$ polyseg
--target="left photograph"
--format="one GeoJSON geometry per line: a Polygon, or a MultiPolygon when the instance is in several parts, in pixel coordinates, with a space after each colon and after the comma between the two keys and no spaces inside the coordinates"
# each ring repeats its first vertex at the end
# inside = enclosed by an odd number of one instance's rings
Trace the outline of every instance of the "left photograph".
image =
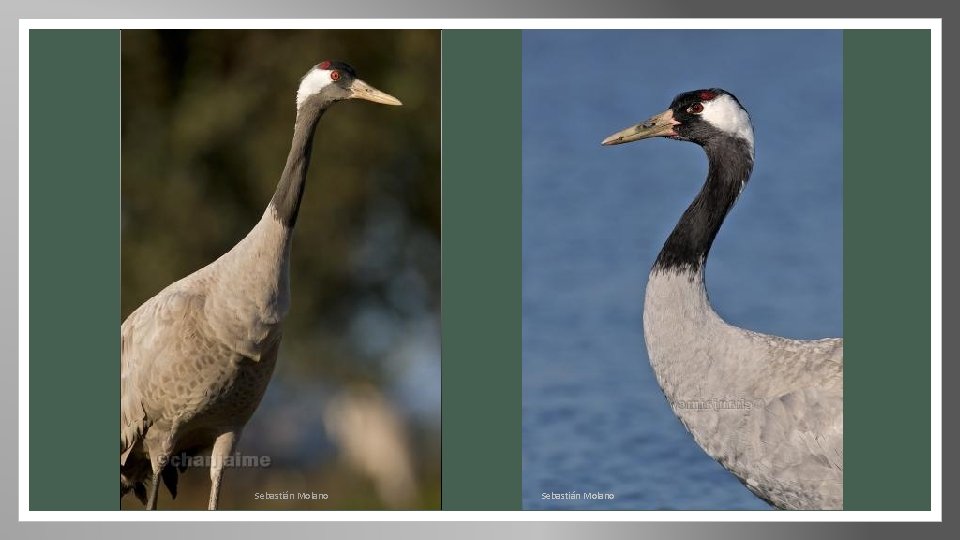
{"type": "Polygon", "coordinates": [[[440,31],[431,30],[335,31],[317,30],[124,30],[121,34],[121,509],[258,510],[307,509],[440,509],[440,31]]]}

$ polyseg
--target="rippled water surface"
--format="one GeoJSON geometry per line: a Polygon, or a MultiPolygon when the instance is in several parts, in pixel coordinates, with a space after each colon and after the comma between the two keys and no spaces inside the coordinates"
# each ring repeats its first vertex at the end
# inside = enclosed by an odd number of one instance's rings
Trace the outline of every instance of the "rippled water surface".
{"type": "Polygon", "coordinates": [[[525,509],[768,509],[699,448],[671,412],[649,368],[642,332],[642,300],[648,271],[670,229],[703,184],[707,160],[696,145],[660,139],[613,147],[600,147],[601,138],[664,110],[676,93],[715,85],[735,93],[752,115],[757,141],[755,175],[717,238],[707,270],[708,286],[715,309],[730,322],[755,330],[798,338],[842,336],[842,45],[840,32],[526,31],[523,37],[523,497],[525,509]],[[613,493],[614,500],[543,500],[543,493],[613,493]]]}

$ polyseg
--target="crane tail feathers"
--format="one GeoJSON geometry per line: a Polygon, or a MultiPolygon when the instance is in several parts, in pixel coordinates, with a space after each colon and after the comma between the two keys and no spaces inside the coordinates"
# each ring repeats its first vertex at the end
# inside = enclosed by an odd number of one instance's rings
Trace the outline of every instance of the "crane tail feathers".
{"type": "Polygon", "coordinates": [[[161,470],[161,479],[169,491],[173,499],[176,499],[177,495],[178,477],[178,469],[168,464],[161,470]]]}

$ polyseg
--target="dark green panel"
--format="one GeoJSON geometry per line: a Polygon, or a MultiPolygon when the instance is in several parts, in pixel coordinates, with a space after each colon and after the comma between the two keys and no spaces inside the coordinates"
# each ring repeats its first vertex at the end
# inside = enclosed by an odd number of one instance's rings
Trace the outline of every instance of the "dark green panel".
{"type": "Polygon", "coordinates": [[[120,32],[115,30],[31,30],[29,38],[30,204],[30,471],[30,510],[115,510],[119,508],[116,480],[117,461],[116,446],[119,393],[119,300],[120,32]]]}
{"type": "Polygon", "coordinates": [[[844,149],[845,461],[845,510],[930,510],[930,200],[930,31],[867,30],[844,32],[844,149]]]}
{"type": "Polygon", "coordinates": [[[519,510],[521,506],[521,31],[443,31],[442,36],[443,58],[442,328],[443,351],[442,398],[443,461],[442,508],[446,510],[519,510]]]}

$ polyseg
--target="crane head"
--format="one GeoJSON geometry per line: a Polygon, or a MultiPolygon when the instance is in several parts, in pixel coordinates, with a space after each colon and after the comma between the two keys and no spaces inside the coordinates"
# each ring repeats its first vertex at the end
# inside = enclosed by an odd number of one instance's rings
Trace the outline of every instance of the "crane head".
{"type": "Polygon", "coordinates": [[[397,106],[403,104],[397,98],[375,88],[356,76],[354,69],[346,63],[334,61],[322,61],[305,74],[301,81],[297,94],[297,109],[299,110],[307,101],[317,99],[326,103],[330,103],[350,99],[360,99],[382,104],[397,106]]]}
{"type": "Polygon", "coordinates": [[[644,121],[614,134],[603,140],[602,145],[614,145],[654,137],[663,137],[694,142],[703,146],[718,138],[737,138],[745,140],[752,150],[753,144],[753,130],[749,115],[734,95],[718,87],[687,92],[676,96],[667,110],[644,121]]]}

